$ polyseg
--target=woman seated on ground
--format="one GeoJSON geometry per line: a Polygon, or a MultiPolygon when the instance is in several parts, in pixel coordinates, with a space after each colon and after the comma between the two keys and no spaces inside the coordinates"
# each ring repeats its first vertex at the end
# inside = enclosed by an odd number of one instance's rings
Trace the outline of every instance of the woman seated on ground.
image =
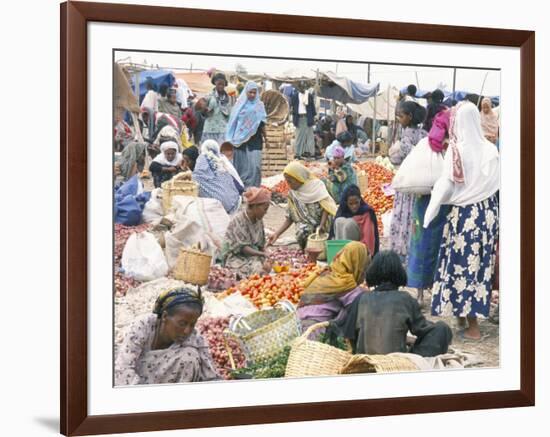
{"type": "Polygon", "coordinates": [[[121,343],[118,347],[115,363],[115,385],[158,384],[204,381],[219,379],[206,342],[193,328],[203,309],[202,297],[192,289],[187,287],[164,291],[157,299],[152,313],[140,316],[127,329],[121,343]]]}
{"type": "Polygon", "coordinates": [[[340,146],[344,149],[345,153],[344,158],[349,162],[355,162],[357,159],[355,155],[355,148],[353,145],[353,137],[348,131],[344,131],[337,135],[335,140],[326,148],[325,153],[325,158],[330,162],[333,158],[333,151],[335,147],[340,146]]]}
{"type": "Polygon", "coordinates": [[[232,219],[227,229],[222,250],[222,264],[226,267],[236,271],[238,275],[244,278],[254,274],[268,274],[271,270],[271,264],[267,259],[265,251],[266,242],[264,230],[263,219],[269,208],[271,197],[270,191],[264,188],[251,187],[244,194],[246,208],[241,209],[232,219]]]}
{"type": "Polygon", "coordinates": [[[306,280],[304,292],[301,296],[298,306],[298,313],[304,329],[315,323],[332,320],[346,320],[347,310],[357,297],[367,290],[359,286],[364,282],[364,275],[370,259],[366,245],[359,242],[350,242],[336,255],[329,267],[319,273],[313,274],[306,280]]]}
{"type": "Polygon", "coordinates": [[[182,152],[183,160],[182,165],[186,171],[187,170],[193,171],[195,167],[196,161],[199,155],[199,151],[197,147],[195,146],[190,146],[182,152]]]}
{"type": "Polygon", "coordinates": [[[407,282],[407,275],[396,252],[390,251],[381,251],[375,256],[366,272],[366,281],[374,290],[360,295],[354,302],[349,311],[349,316],[341,326],[345,337],[351,341],[354,353],[363,354],[386,354],[396,352],[408,352],[427,357],[446,353],[452,338],[452,332],[448,325],[441,321],[434,323],[425,319],[421,312],[418,302],[407,292],[397,290],[401,286],[405,286],[407,282]],[[417,338],[414,344],[409,350],[407,346],[407,334],[408,330],[417,338]]]}
{"type": "Polygon", "coordinates": [[[286,166],[283,173],[284,177],[290,188],[288,196],[288,208],[285,222],[280,227],[269,239],[269,244],[273,244],[294,222],[296,234],[296,239],[302,250],[306,246],[308,237],[319,229],[319,232],[327,232],[330,228],[330,217],[334,216],[337,208],[334,201],[328,192],[324,183],[320,180],[314,177],[309,170],[297,161],[293,161],[286,166]]]}
{"type": "Polygon", "coordinates": [[[345,151],[341,146],[336,146],[332,152],[333,158],[328,164],[329,168],[327,177],[325,181],[328,191],[332,197],[337,202],[339,202],[345,189],[351,185],[357,184],[357,178],[354,170],[351,164],[344,159],[345,151]]]}
{"type": "Polygon", "coordinates": [[[171,179],[176,174],[183,170],[183,159],[182,154],[178,152],[178,144],[173,141],[166,141],[161,144],[160,149],[161,153],[157,155],[151,163],[149,169],[153,177],[154,185],[157,188],[161,187],[162,183],[171,179]]]}
{"type": "Polygon", "coordinates": [[[238,184],[238,175],[235,169],[223,154],[221,154],[218,143],[214,140],[206,140],[201,147],[201,153],[198,158],[193,173],[193,180],[198,184],[199,192],[199,197],[218,199],[222,204],[227,213],[232,214],[238,210],[241,202],[240,194],[244,188],[238,184]]]}
{"type": "Polygon", "coordinates": [[[376,215],[374,209],[367,204],[362,197],[358,185],[350,185],[343,192],[333,225],[330,230],[329,239],[360,241],[367,246],[370,255],[373,256],[377,254],[379,250],[379,235],[376,215]]]}

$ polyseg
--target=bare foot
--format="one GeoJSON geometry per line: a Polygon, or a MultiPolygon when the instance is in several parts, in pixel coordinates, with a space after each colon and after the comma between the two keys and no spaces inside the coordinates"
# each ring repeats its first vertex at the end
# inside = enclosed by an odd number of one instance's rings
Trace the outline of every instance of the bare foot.
{"type": "Polygon", "coordinates": [[[461,332],[461,337],[467,340],[480,340],[481,338],[481,334],[479,330],[480,329],[475,329],[469,328],[461,332]]]}

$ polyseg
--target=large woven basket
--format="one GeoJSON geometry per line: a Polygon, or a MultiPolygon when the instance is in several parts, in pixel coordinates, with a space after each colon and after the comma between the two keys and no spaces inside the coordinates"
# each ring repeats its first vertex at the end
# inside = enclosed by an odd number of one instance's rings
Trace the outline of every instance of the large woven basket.
{"type": "Polygon", "coordinates": [[[168,213],[171,207],[173,197],[179,195],[198,197],[198,186],[194,181],[190,180],[191,176],[191,172],[183,172],[176,175],[168,181],[162,183],[162,205],[164,214],[168,213]]]}
{"type": "Polygon", "coordinates": [[[294,305],[287,301],[281,301],[276,304],[274,308],[257,311],[245,317],[239,317],[231,320],[229,328],[224,331],[224,335],[230,338],[234,338],[240,345],[244,353],[249,365],[261,361],[272,359],[282,352],[285,347],[293,340],[300,335],[301,327],[294,305]]]}
{"type": "Polygon", "coordinates": [[[344,374],[367,373],[382,373],[401,372],[418,371],[419,369],[412,361],[405,357],[390,354],[386,355],[364,355],[353,355],[346,365],[342,368],[340,373],[344,374]]]}
{"type": "Polygon", "coordinates": [[[316,233],[309,235],[307,240],[306,249],[308,248],[313,249],[317,249],[321,251],[317,259],[321,261],[326,260],[326,244],[325,244],[328,239],[328,233],[319,233],[320,229],[317,227],[316,233]]]}
{"type": "Polygon", "coordinates": [[[175,278],[194,285],[203,285],[207,284],[211,266],[212,256],[206,253],[201,252],[197,246],[192,248],[181,248],[173,272],[175,278]]]}
{"type": "Polygon", "coordinates": [[[309,340],[308,337],[315,331],[327,327],[330,322],[322,322],[310,326],[303,334],[292,343],[292,347],[286,367],[285,377],[324,376],[337,375],[350,359],[352,355],[350,351],[344,351],[333,346],[316,341],[309,340]]]}

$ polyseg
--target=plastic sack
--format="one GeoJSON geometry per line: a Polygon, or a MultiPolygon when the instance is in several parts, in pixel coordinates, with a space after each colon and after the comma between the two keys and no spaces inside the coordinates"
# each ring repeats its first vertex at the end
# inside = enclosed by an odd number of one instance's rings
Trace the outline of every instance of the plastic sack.
{"type": "Polygon", "coordinates": [[[391,228],[391,224],[393,212],[393,210],[390,210],[382,214],[381,218],[383,226],[383,237],[385,238],[389,238],[390,236],[391,228]]]}
{"type": "Polygon", "coordinates": [[[395,190],[403,193],[420,194],[429,194],[432,188],[441,175],[443,170],[443,165],[444,159],[441,153],[434,152],[431,148],[427,137],[421,140],[411,151],[408,156],[404,159],[393,179],[392,185],[395,190]]]}
{"type": "Polygon", "coordinates": [[[171,269],[175,267],[180,252],[180,248],[185,247],[191,247],[196,244],[200,245],[202,251],[211,255],[215,249],[212,243],[201,227],[196,221],[183,217],[172,228],[172,229],[164,234],[165,244],[165,254],[168,265],[171,269]]]}
{"type": "Polygon", "coordinates": [[[133,233],[130,237],[129,237],[123,250],[121,261],[121,265],[125,275],[133,278],[139,281],[149,281],[166,276],[168,272],[168,265],[162,250],[153,234],[149,232],[133,233]]]}
{"type": "Polygon", "coordinates": [[[150,223],[154,225],[158,225],[163,217],[163,211],[161,198],[162,194],[162,188],[155,188],[151,193],[149,201],[145,204],[142,216],[145,223],[150,223]]]}

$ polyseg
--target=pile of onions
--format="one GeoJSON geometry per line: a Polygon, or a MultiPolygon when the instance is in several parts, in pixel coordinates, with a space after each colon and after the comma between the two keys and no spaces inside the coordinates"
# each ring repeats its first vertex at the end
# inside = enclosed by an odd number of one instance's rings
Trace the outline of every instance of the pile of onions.
{"type": "Polygon", "coordinates": [[[208,277],[208,281],[207,288],[213,291],[222,291],[233,286],[237,283],[237,279],[235,274],[232,270],[217,265],[211,266],[210,272],[208,277]]]}
{"type": "MultiPolygon", "coordinates": [[[[224,379],[231,379],[230,374],[231,364],[227,350],[224,344],[224,338],[223,331],[229,326],[229,317],[201,317],[196,324],[196,329],[205,339],[207,343],[215,365],[218,372],[224,379]]],[[[245,367],[246,363],[245,357],[236,341],[227,337],[226,340],[231,350],[234,361],[237,368],[245,367]]]]}
{"type": "Polygon", "coordinates": [[[289,265],[293,269],[300,269],[308,264],[308,259],[304,252],[299,249],[293,249],[286,247],[270,247],[267,251],[269,258],[275,263],[282,265],[289,265]]]}
{"type": "Polygon", "coordinates": [[[125,277],[120,271],[119,273],[122,254],[126,242],[131,234],[146,231],[150,228],[150,224],[143,224],[136,226],[126,226],[119,223],[115,224],[114,241],[114,266],[115,273],[114,277],[115,281],[115,296],[123,296],[127,293],[128,289],[133,288],[139,285],[139,282],[132,278],[125,277]]]}

